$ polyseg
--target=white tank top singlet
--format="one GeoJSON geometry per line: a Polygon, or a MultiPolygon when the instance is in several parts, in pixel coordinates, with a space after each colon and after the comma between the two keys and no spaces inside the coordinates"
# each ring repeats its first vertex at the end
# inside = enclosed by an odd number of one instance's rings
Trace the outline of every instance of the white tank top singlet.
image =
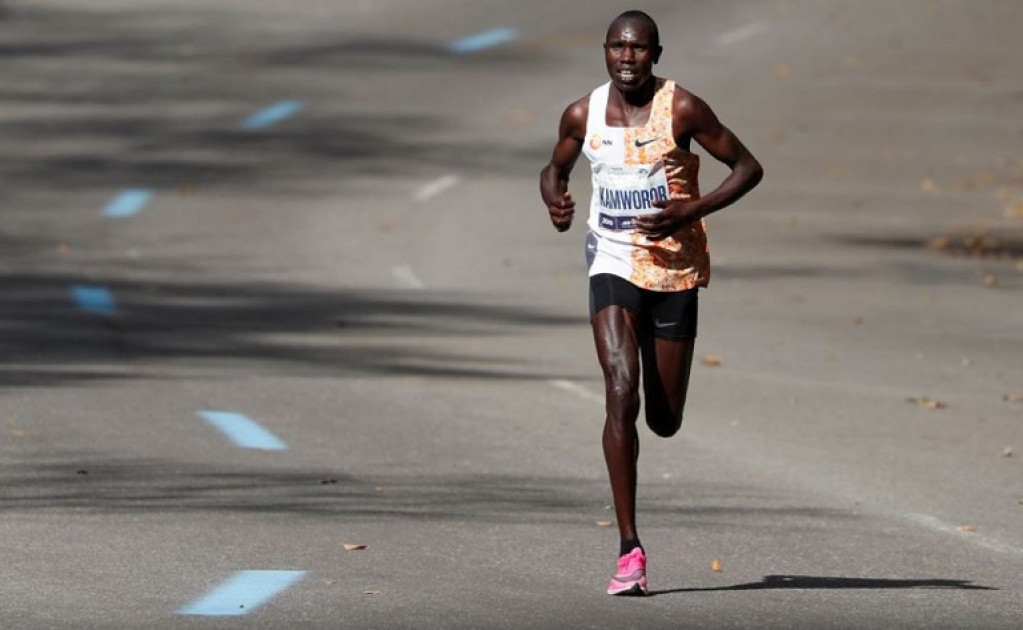
{"type": "Polygon", "coordinates": [[[640,127],[612,127],[607,125],[606,114],[611,82],[591,91],[583,152],[591,163],[593,193],[588,221],[587,258],[590,276],[607,273],[621,277],[641,288],[657,291],[678,291],[707,286],[711,274],[704,220],[684,226],[671,236],[661,241],[651,241],[636,231],[633,224],[635,216],[656,212],[651,201],[666,198],[699,198],[698,183],[699,156],[676,146],[672,129],[672,111],[675,83],[667,79],[655,94],[647,123],[640,127]]]}

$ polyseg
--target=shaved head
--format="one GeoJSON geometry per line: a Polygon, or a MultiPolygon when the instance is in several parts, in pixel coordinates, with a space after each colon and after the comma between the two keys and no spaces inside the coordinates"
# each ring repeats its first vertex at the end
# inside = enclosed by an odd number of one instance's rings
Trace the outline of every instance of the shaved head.
{"type": "Polygon", "coordinates": [[[608,33],[617,26],[620,26],[626,23],[635,24],[641,24],[649,29],[651,37],[651,43],[654,48],[659,47],[659,31],[656,23],[650,15],[640,10],[630,10],[622,13],[615,18],[609,26],[608,33]]]}

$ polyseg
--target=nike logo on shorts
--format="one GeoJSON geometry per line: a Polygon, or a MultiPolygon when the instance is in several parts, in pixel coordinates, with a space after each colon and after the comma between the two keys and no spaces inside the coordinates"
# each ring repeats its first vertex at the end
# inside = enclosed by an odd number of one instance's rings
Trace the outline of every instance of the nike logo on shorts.
{"type": "Polygon", "coordinates": [[[665,328],[677,325],[680,322],[676,321],[666,322],[662,322],[658,320],[654,320],[654,326],[658,328],[665,328]]]}
{"type": "Polygon", "coordinates": [[[634,141],[635,147],[639,148],[647,145],[657,141],[659,139],[655,137],[655,138],[648,139],[641,142],[638,138],[634,141]]]}

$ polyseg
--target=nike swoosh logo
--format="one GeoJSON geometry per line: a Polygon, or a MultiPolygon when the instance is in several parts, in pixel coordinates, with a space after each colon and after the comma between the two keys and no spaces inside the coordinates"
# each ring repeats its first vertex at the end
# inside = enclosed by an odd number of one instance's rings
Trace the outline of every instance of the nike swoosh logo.
{"type": "Polygon", "coordinates": [[[655,327],[660,328],[664,328],[676,325],[678,323],[677,321],[667,322],[660,322],[659,320],[655,320],[654,323],[655,327]]]}
{"type": "Polygon", "coordinates": [[[639,148],[657,141],[659,139],[655,137],[644,141],[640,141],[639,139],[635,139],[634,143],[637,148],[639,148]]]}

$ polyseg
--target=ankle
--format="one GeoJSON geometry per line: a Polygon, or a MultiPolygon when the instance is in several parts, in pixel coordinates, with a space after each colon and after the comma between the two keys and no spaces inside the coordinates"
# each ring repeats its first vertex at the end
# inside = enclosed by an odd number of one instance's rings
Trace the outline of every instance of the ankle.
{"type": "Polygon", "coordinates": [[[620,544],[620,556],[624,556],[630,553],[637,548],[642,549],[642,546],[638,538],[634,538],[626,540],[622,540],[620,544]]]}

